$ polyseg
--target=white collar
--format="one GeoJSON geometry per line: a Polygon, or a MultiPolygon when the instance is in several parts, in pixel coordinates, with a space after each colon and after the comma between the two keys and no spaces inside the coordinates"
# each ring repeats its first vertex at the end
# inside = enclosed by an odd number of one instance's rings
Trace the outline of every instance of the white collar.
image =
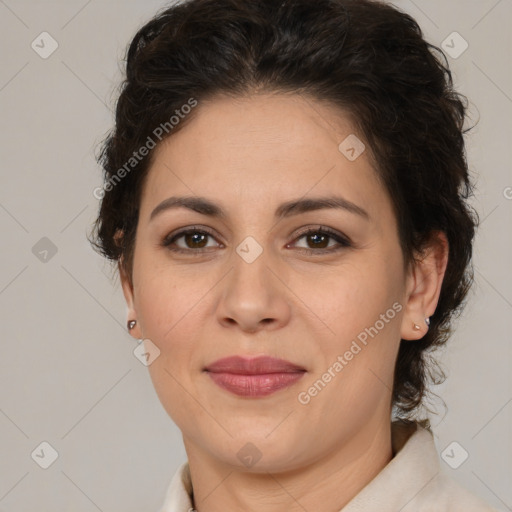
{"type": "MultiPolygon", "coordinates": [[[[393,458],[340,512],[365,512],[379,510],[379,512],[417,512],[427,506],[429,510],[444,511],[493,511],[484,502],[441,473],[439,460],[432,433],[417,423],[406,423],[398,420],[391,423],[393,458]]],[[[178,469],[172,479],[165,498],[163,507],[159,512],[190,512],[193,508],[191,496],[192,486],[188,462],[184,462],[178,469]]]]}

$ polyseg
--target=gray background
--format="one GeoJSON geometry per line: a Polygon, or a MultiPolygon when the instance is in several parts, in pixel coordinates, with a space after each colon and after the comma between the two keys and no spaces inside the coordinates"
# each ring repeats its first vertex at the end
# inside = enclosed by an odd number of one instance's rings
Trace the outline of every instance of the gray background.
{"type": "MultiPolygon", "coordinates": [[[[158,510],[174,471],[185,458],[180,433],[161,407],[146,369],[132,353],[137,344],[125,331],[126,309],[118,281],[112,282],[110,267],[92,251],[85,237],[99,205],[92,192],[100,183],[100,171],[95,162],[94,149],[112,123],[112,107],[121,74],[119,62],[132,35],[165,2],[159,1],[74,0],[70,1],[0,0],[0,33],[2,52],[0,79],[2,185],[0,191],[0,224],[2,231],[0,302],[2,335],[0,425],[1,442],[0,510],[14,512],[41,510],[85,512],[158,510]],[[45,60],[30,45],[45,30],[58,42],[58,49],[45,60]],[[42,460],[40,444],[46,440],[60,455],[48,469],[42,469],[34,460],[42,460]]],[[[470,44],[462,55],[449,59],[458,89],[470,98],[472,117],[480,122],[467,139],[471,171],[479,175],[475,205],[483,220],[475,248],[476,284],[457,331],[443,357],[449,379],[436,390],[447,404],[434,403],[439,415],[432,420],[439,454],[455,440],[470,456],[457,470],[440,460],[445,471],[500,510],[512,510],[512,383],[510,338],[512,298],[511,256],[512,252],[512,174],[510,169],[512,133],[511,0],[403,0],[394,3],[417,18],[428,40],[438,46],[455,30],[470,44]]]]}

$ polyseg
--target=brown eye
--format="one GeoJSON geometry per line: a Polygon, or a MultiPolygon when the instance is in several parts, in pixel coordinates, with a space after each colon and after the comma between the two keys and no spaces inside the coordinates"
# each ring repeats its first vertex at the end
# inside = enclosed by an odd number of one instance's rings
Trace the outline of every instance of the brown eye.
{"type": "Polygon", "coordinates": [[[186,252],[190,253],[195,252],[201,252],[216,246],[208,246],[209,239],[214,239],[213,235],[207,231],[194,228],[190,228],[168,236],[163,240],[162,245],[172,251],[181,252],[186,252]]]}
{"type": "Polygon", "coordinates": [[[311,248],[324,248],[328,247],[329,240],[331,237],[327,235],[316,233],[311,234],[305,235],[307,242],[312,242],[311,248]]]}
{"type": "Polygon", "coordinates": [[[189,233],[182,235],[185,242],[185,245],[189,248],[201,248],[205,246],[205,241],[209,235],[207,234],[200,233],[194,232],[196,233],[189,233]]]}
{"type": "Polygon", "coordinates": [[[308,254],[323,254],[337,251],[352,245],[348,238],[326,227],[320,227],[322,228],[310,229],[302,233],[295,240],[294,246],[308,254]],[[306,242],[306,247],[301,247],[296,245],[296,242],[304,238],[306,242]],[[329,243],[333,240],[333,244],[329,243]]]}

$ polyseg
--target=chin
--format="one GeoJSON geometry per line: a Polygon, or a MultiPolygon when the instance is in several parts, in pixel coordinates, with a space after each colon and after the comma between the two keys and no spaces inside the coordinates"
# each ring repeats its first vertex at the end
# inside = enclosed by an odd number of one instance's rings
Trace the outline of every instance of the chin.
{"type": "Polygon", "coordinates": [[[305,461],[298,459],[297,443],[289,436],[285,438],[277,436],[272,439],[268,435],[268,431],[264,434],[252,434],[246,430],[243,435],[230,439],[226,446],[222,446],[221,450],[212,450],[212,455],[219,460],[224,460],[226,464],[232,467],[237,471],[266,474],[279,472],[290,471],[302,467],[305,461]]]}

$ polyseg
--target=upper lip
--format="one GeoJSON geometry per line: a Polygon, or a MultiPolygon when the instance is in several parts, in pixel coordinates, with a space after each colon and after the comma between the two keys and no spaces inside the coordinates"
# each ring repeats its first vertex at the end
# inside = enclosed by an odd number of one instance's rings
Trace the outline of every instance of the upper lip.
{"type": "Polygon", "coordinates": [[[214,373],[226,373],[252,375],[275,373],[281,373],[305,371],[306,370],[302,367],[285,360],[266,356],[260,356],[251,358],[239,356],[232,356],[220,359],[205,367],[205,370],[214,373]]]}

